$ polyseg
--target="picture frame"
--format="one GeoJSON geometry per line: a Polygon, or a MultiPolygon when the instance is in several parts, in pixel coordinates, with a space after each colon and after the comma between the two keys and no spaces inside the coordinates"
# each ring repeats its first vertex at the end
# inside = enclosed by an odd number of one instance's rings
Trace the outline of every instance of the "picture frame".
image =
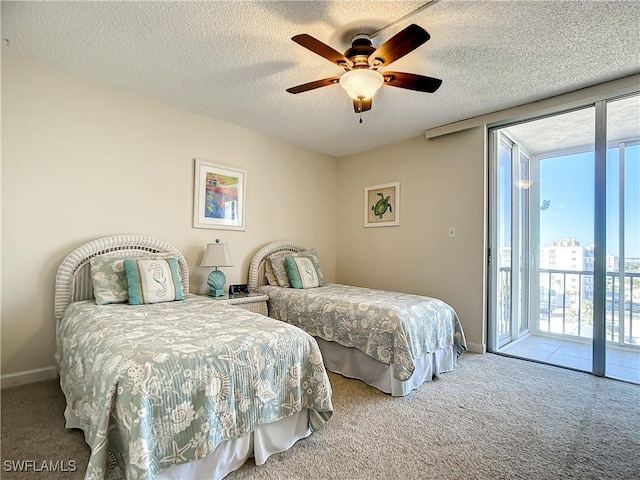
{"type": "Polygon", "coordinates": [[[194,159],[194,197],[193,228],[202,228],[236,230],[245,230],[245,217],[246,171],[235,167],[212,163],[199,159],[194,159]]]}
{"type": "Polygon", "coordinates": [[[393,182],[384,184],[376,185],[365,187],[364,194],[364,227],[376,227],[399,226],[400,210],[400,182],[393,182]]]}

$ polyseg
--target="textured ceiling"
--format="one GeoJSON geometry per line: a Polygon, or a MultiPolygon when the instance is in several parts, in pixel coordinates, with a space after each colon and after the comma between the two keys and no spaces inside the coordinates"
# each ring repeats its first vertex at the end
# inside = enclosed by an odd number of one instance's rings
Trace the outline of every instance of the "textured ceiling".
{"type": "Polygon", "coordinates": [[[421,135],[427,129],[548,97],[640,72],[639,1],[515,1],[474,1],[440,0],[381,32],[373,41],[375,47],[413,22],[428,30],[432,40],[392,64],[392,69],[441,78],[444,83],[434,95],[385,86],[375,95],[372,110],[364,113],[361,125],[347,94],[337,85],[294,95],[284,91],[288,87],[340,74],[342,69],[290,40],[295,34],[306,33],[342,52],[348,48],[353,34],[375,32],[421,7],[426,1],[411,2],[355,1],[323,2],[319,1],[99,2],[54,2],[2,2],[2,49],[109,84],[335,156],[342,156],[421,135]]]}

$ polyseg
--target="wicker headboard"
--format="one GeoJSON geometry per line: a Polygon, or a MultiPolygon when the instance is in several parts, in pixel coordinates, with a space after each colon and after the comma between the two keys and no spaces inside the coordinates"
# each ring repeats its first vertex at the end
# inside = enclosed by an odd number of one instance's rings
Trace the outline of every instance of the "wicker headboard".
{"type": "Polygon", "coordinates": [[[57,321],[61,320],[68,305],[75,301],[94,299],[90,273],[90,259],[96,256],[111,252],[118,251],[136,256],[148,253],[171,253],[178,261],[184,294],[189,292],[189,270],[188,265],[182,253],[170,244],[152,237],[135,235],[120,235],[100,238],[80,246],[67,255],[60,265],[56,274],[54,303],[55,309],[55,317],[57,321]]]}
{"type": "Polygon", "coordinates": [[[305,250],[305,247],[299,243],[291,241],[277,241],[269,244],[260,249],[254,256],[250,263],[248,284],[251,291],[255,291],[258,287],[266,284],[265,269],[265,261],[272,255],[278,253],[287,252],[296,253],[305,250]]]}

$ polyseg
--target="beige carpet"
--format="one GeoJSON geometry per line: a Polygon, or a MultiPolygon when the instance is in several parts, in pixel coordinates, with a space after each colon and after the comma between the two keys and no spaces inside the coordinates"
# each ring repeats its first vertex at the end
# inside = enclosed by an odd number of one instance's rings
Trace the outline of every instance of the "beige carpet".
{"type": "MultiPolygon", "coordinates": [[[[271,457],[265,465],[256,467],[251,460],[227,479],[547,479],[568,478],[591,479],[640,479],[640,387],[566,370],[493,355],[467,354],[462,356],[456,369],[402,398],[392,398],[360,382],[331,374],[335,415],[323,430],[296,444],[291,450],[271,457]]],[[[20,459],[76,461],[79,467],[76,472],[64,474],[19,474],[2,470],[2,479],[34,478],[81,479],[89,453],[81,432],[64,430],[64,399],[56,383],[48,381],[2,391],[2,461],[20,459]]]]}

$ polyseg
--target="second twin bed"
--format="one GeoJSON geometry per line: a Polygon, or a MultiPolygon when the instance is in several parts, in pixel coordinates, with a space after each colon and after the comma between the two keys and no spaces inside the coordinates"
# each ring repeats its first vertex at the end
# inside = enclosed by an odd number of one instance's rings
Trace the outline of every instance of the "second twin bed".
{"type": "MultiPolygon", "coordinates": [[[[391,395],[404,396],[435,376],[453,370],[458,356],[467,348],[463,329],[453,308],[442,300],[430,297],[337,284],[324,283],[319,261],[314,250],[306,250],[302,244],[291,241],[269,243],[255,254],[250,264],[249,285],[252,290],[269,295],[268,308],[270,317],[296,325],[315,337],[321,350],[326,368],[347,377],[359,379],[391,395]],[[294,282],[297,289],[287,285],[279,266],[286,257],[309,258],[306,268],[317,270],[319,281],[308,285],[319,285],[305,288],[304,282],[294,282]]],[[[289,261],[287,267],[294,265],[289,261]]]]}

